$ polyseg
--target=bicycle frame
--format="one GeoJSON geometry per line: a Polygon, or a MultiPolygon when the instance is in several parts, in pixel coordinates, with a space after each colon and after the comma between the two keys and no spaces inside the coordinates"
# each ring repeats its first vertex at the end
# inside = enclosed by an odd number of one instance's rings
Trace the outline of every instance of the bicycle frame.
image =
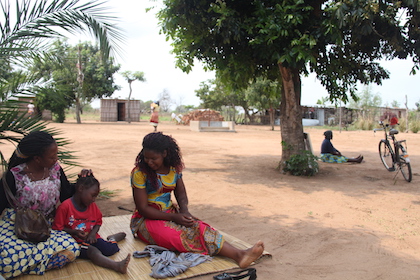
{"type": "Polygon", "coordinates": [[[382,161],[388,171],[401,171],[405,179],[410,182],[412,177],[411,172],[410,160],[407,153],[406,144],[406,140],[397,140],[395,136],[398,132],[398,130],[391,128],[387,131],[389,124],[385,124],[382,122],[378,123],[383,127],[378,129],[374,129],[374,132],[381,130],[385,130],[384,131],[385,138],[380,140],[379,150],[382,161]],[[388,155],[392,161],[392,166],[384,160],[388,155]],[[389,154],[386,153],[382,154],[381,147],[384,147],[384,151],[389,150],[389,154]],[[392,145],[391,145],[390,141],[392,139],[392,145]],[[385,144],[382,146],[381,143],[385,144]]]}
{"type": "Polygon", "coordinates": [[[393,156],[392,160],[394,166],[397,161],[398,161],[399,155],[399,150],[398,148],[400,144],[406,141],[406,140],[397,141],[394,135],[398,133],[398,131],[394,130],[397,131],[393,133],[392,128],[388,130],[390,131],[387,134],[387,129],[389,126],[389,124],[384,124],[381,120],[379,123],[382,127],[383,128],[375,129],[374,130],[375,134],[376,132],[377,131],[384,130],[384,139],[381,140],[385,141],[387,145],[388,143],[393,149],[393,156]],[[391,146],[390,139],[392,140],[392,144],[391,146]]]}

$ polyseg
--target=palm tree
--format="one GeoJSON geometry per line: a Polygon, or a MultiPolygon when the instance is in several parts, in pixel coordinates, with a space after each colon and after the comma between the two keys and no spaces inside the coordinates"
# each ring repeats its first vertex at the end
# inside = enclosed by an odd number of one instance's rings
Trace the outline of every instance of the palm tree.
{"type": "Polygon", "coordinates": [[[144,76],[144,73],[139,71],[133,72],[129,71],[125,71],[120,74],[127,80],[127,81],[129,84],[129,93],[127,105],[128,109],[127,114],[128,112],[128,123],[131,123],[130,106],[130,100],[132,92],[132,89],[131,84],[136,80],[140,81],[145,82],[146,80],[144,76]]]}
{"type": "MultiPolygon", "coordinates": [[[[83,3],[77,0],[1,0],[0,28],[2,33],[0,39],[0,141],[9,141],[17,144],[23,136],[34,130],[46,129],[46,123],[39,118],[33,118],[29,119],[25,117],[26,113],[18,109],[18,102],[13,101],[17,93],[30,93],[31,86],[37,82],[26,71],[24,62],[43,53],[48,48],[50,40],[60,37],[65,37],[65,33],[74,34],[87,31],[97,39],[104,58],[119,53],[118,43],[123,41],[124,35],[116,24],[117,18],[108,14],[102,2],[95,0],[83,3]]],[[[72,159],[71,152],[61,152],[61,159],[72,159]]],[[[69,143],[66,139],[59,138],[59,145],[64,146],[69,143]]],[[[0,157],[1,163],[6,164],[3,155],[0,150],[0,157]]],[[[54,134],[60,132],[49,130],[54,134]]],[[[69,160],[70,165],[75,163],[69,160]]]]}
{"type": "Polygon", "coordinates": [[[99,42],[102,51],[105,58],[119,50],[118,42],[123,41],[124,37],[122,32],[115,23],[117,18],[106,13],[107,8],[103,6],[103,2],[99,2],[94,0],[84,4],[79,4],[80,0],[16,0],[14,11],[10,9],[10,2],[13,0],[3,0],[1,4],[2,14],[3,19],[0,20],[0,26],[2,33],[0,40],[0,59],[14,60],[14,61],[26,58],[43,51],[48,45],[46,39],[50,39],[60,37],[65,37],[64,31],[73,34],[80,32],[88,32],[94,36],[99,42]]]}

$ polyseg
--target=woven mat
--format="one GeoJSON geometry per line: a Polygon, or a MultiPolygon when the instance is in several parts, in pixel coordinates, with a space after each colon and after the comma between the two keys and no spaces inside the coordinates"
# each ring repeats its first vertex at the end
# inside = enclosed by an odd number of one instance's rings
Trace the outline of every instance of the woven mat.
{"type": "MultiPolygon", "coordinates": [[[[125,275],[94,265],[90,260],[79,259],[61,269],[52,270],[45,273],[43,277],[28,275],[17,278],[23,280],[36,280],[63,279],[76,280],[87,279],[110,280],[127,279],[146,280],[155,279],[150,277],[151,267],[147,260],[150,258],[142,258],[138,259],[132,257],[128,267],[128,271],[125,275]]],[[[134,239],[129,229],[130,215],[103,217],[103,224],[99,232],[103,238],[109,235],[122,231],[127,233],[126,239],[119,242],[120,252],[111,257],[113,260],[122,260],[127,254],[131,254],[135,251],[140,251],[144,250],[145,244],[141,241],[134,239]]],[[[184,273],[174,277],[164,279],[185,279],[207,274],[238,268],[237,264],[231,260],[223,257],[215,256],[211,262],[203,263],[195,267],[187,269],[184,273]]],[[[251,247],[251,245],[221,231],[227,241],[237,248],[245,249],[251,247]]],[[[271,255],[265,251],[261,258],[256,262],[259,262],[266,258],[271,258],[271,255]]]]}

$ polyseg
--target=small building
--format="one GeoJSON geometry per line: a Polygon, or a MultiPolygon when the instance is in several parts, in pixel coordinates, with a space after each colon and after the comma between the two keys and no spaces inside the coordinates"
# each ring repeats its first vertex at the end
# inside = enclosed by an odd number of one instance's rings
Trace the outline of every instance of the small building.
{"type": "Polygon", "coordinates": [[[101,113],[101,122],[112,122],[123,121],[140,122],[140,100],[135,100],[113,99],[101,99],[100,109],[101,113]],[[129,111],[130,113],[130,119],[129,116],[129,111]]]}

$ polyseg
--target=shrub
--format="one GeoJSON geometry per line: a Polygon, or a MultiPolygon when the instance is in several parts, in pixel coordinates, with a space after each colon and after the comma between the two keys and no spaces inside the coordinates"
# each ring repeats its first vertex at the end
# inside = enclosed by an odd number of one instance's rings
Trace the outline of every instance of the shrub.
{"type": "Polygon", "coordinates": [[[410,130],[414,133],[418,133],[419,130],[420,132],[420,121],[418,120],[414,121],[411,121],[409,126],[410,130]]]}
{"type": "Polygon", "coordinates": [[[367,130],[372,130],[375,126],[378,123],[376,122],[370,118],[363,118],[362,116],[358,116],[360,117],[351,125],[356,129],[367,130]]]}
{"type": "Polygon", "coordinates": [[[292,155],[289,160],[286,161],[283,170],[284,172],[288,172],[295,176],[312,176],[316,174],[319,170],[317,160],[318,158],[309,151],[302,151],[298,154],[292,155]]]}

